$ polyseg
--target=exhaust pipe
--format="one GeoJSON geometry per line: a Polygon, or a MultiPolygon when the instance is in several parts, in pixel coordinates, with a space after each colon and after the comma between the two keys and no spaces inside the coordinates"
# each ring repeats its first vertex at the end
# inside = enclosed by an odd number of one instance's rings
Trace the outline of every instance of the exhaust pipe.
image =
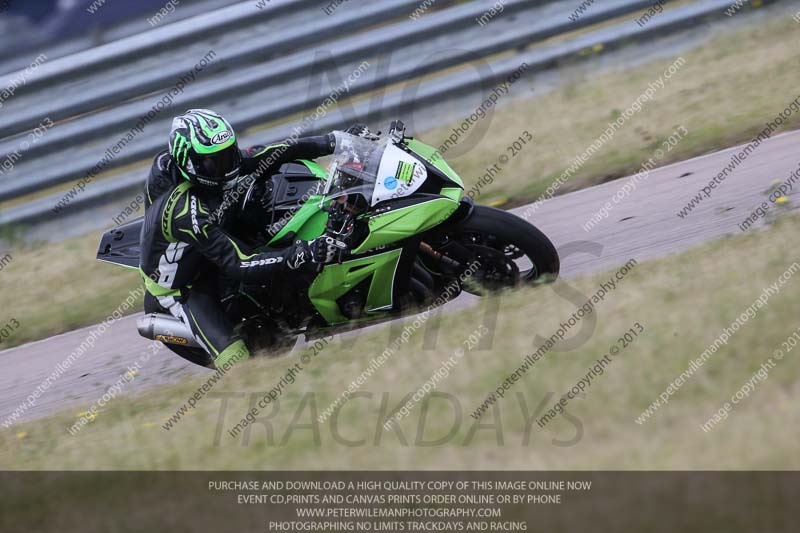
{"type": "Polygon", "coordinates": [[[140,335],[147,339],[159,341],[164,343],[189,347],[202,348],[195,338],[190,328],[181,321],[173,316],[163,314],[154,313],[143,316],[137,320],[137,328],[140,335]]]}

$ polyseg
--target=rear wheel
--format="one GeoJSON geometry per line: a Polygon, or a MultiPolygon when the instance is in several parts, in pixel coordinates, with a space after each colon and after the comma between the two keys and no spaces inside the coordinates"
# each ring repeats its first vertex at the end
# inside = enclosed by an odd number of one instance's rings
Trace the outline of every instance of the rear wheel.
{"type": "Polygon", "coordinates": [[[449,235],[451,242],[461,250],[461,262],[467,265],[475,264],[474,273],[463,285],[464,290],[471,293],[481,295],[488,291],[495,291],[520,285],[552,281],[558,276],[560,265],[558,254],[552,242],[537,228],[523,219],[505,211],[485,206],[475,206],[472,213],[449,235]]]}

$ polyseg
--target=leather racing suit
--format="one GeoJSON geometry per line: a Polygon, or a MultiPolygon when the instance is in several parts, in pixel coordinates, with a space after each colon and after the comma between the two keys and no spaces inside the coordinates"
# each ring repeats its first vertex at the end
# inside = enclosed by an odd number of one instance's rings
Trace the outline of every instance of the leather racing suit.
{"type": "MultiPolygon", "coordinates": [[[[218,367],[248,357],[249,352],[243,342],[234,332],[233,322],[223,311],[217,284],[220,273],[231,279],[257,282],[266,279],[290,265],[295,247],[252,253],[226,231],[226,223],[237,210],[237,205],[226,206],[222,191],[208,190],[191,184],[179,175],[168,152],[164,151],[156,156],[145,186],[145,218],[141,235],[140,269],[146,285],[145,312],[168,312],[188,325],[196,339],[218,367]]],[[[303,138],[270,146],[258,146],[242,151],[241,176],[267,177],[276,172],[282,164],[301,158],[312,159],[334,153],[336,137],[329,135],[303,138]]]]}

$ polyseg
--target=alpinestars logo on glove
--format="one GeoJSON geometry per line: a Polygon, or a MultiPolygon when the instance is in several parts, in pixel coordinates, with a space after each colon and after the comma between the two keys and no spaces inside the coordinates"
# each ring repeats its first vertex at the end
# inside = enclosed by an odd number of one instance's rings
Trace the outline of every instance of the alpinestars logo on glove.
{"type": "Polygon", "coordinates": [[[294,257],[290,258],[288,265],[291,269],[295,270],[299,268],[303,264],[306,262],[305,252],[302,250],[298,250],[294,257]]]}

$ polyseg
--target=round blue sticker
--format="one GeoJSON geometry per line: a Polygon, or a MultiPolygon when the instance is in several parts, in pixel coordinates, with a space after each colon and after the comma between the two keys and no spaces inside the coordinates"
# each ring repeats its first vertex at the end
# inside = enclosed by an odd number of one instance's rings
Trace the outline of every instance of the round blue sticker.
{"type": "Polygon", "coordinates": [[[396,178],[394,176],[390,176],[384,179],[384,187],[389,190],[393,190],[398,187],[398,182],[396,178]]]}

